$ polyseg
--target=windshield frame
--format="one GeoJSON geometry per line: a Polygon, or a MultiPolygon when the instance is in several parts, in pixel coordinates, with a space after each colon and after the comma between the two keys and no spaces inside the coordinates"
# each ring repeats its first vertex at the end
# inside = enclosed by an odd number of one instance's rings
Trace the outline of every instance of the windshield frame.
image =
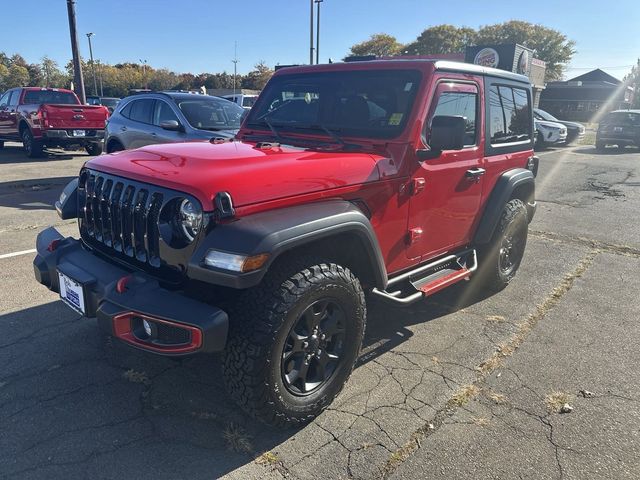
{"type": "MultiPolygon", "coordinates": [[[[335,139],[324,129],[340,134],[340,138],[355,138],[375,141],[396,139],[404,134],[417,107],[419,95],[424,79],[424,73],[418,68],[405,67],[404,68],[360,70],[356,69],[291,73],[273,77],[260,95],[256,103],[249,113],[243,124],[245,130],[270,130],[264,121],[265,118],[278,128],[279,133],[285,132],[299,136],[305,129],[315,136],[328,136],[333,143],[335,139]],[[289,101],[303,99],[303,97],[282,98],[284,103],[270,111],[266,105],[271,99],[273,103],[286,92],[302,92],[305,87],[314,87],[319,95],[329,96],[328,103],[340,98],[328,87],[337,84],[346,89],[371,88],[385,86],[385,77],[400,84],[403,82],[410,85],[407,96],[404,100],[404,110],[400,112],[392,108],[385,112],[389,117],[401,113],[401,120],[396,124],[389,123],[382,126],[383,118],[379,118],[381,125],[364,128],[326,121],[336,118],[327,118],[325,111],[328,102],[318,104],[321,111],[311,122],[301,119],[288,122],[280,118],[270,118],[272,114],[289,101]],[[366,85],[367,77],[373,77],[371,85],[366,85]]],[[[369,108],[381,109],[370,97],[363,96],[368,103],[369,108]]],[[[393,91],[393,83],[389,83],[389,91],[393,91]]],[[[397,108],[403,102],[397,102],[397,108]]],[[[401,90],[395,90],[396,95],[401,90]]],[[[305,99],[308,105],[310,100],[305,99]]]]}
{"type": "Polygon", "coordinates": [[[560,123],[562,122],[559,120],[551,114],[545,111],[538,108],[534,109],[534,115],[539,115],[541,118],[537,120],[546,121],[560,123]]]}

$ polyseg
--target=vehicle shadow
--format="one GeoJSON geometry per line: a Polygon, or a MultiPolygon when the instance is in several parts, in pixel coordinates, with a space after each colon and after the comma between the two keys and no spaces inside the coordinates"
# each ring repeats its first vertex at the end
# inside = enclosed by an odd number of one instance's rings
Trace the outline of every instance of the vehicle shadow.
{"type": "Polygon", "coordinates": [[[59,150],[45,150],[40,158],[29,158],[24,151],[21,144],[13,143],[5,143],[4,147],[0,151],[0,164],[27,163],[49,162],[59,160],[68,160],[85,152],[70,152],[59,150]]]}
{"type": "Polygon", "coordinates": [[[619,155],[631,153],[636,153],[640,152],[640,149],[636,148],[628,148],[608,147],[604,150],[599,150],[594,146],[584,146],[586,147],[574,150],[575,153],[578,153],[594,155],[619,155]]]}
{"type": "Polygon", "coordinates": [[[0,207],[16,208],[22,210],[54,210],[56,202],[65,186],[75,177],[68,176],[66,177],[58,177],[42,178],[4,182],[0,183],[0,207]]]}
{"type": "MultiPolygon", "coordinates": [[[[19,477],[28,472],[55,477],[202,478],[217,478],[255,460],[297,434],[300,429],[280,430],[265,426],[247,417],[226,394],[220,375],[220,356],[202,355],[182,360],[167,359],[132,349],[99,332],[94,320],[79,317],[58,301],[0,316],[3,338],[0,344],[0,361],[3,366],[0,382],[0,462],[6,475],[19,477]]],[[[356,368],[369,362],[411,338],[410,326],[438,318],[483,298],[470,295],[464,305],[454,304],[462,293],[455,287],[411,307],[398,308],[373,299],[370,305],[368,330],[363,346],[363,354],[356,368]]]]}

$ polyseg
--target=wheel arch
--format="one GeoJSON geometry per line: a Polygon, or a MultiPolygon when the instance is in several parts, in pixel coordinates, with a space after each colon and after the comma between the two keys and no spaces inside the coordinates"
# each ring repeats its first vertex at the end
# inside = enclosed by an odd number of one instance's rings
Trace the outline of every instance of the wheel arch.
{"type": "Polygon", "coordinates": [[[474,238],[475,243],[479,245],[487,244],[491,239],[499,221],[505,204],[510,200],[516,198],[522,200],[526,207],[530,222],[536,209],[535,198],[535,179],[533,174],[530,170],[522,168],[516,168],[503,173],[499,178],[488,200],[478,228],[474,238]]]}
{"type": "Polygon", "coordinates": [[[342,200],[331,200],[258,213],[213,228],[196,250],[189,263],[188,272],[189,277],[209,283],[235,288],[248,288],[259,284],[266,273],[276,262],[283,262],[298,254],[308,255],[312,253],[326,257],[328,261],[338,263],[352,270],[363,283],[385,289],[387,282],[387,273],[375,233],[366,215],[353,203],[342,200]],[[209,250],[216,250],[245,255],[269,254],[269,259],[261,269],[246,273],[235,273],[204,267],[203,260],[209,250]]]}

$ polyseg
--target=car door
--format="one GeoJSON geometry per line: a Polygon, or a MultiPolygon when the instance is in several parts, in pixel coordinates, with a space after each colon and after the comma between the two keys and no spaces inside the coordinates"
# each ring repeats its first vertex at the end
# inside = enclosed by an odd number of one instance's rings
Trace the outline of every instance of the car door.
{"type": "Polygon", "coordinates": [[[175,131],[163,129],[161,126],[162,122],[169,121],[176,121],[184,126],[184,122],[180,120],[171,105],[166,100],[156,99],[153,117],[153,130],[151,134],[155,143],[169,143],[185,141],[187,138],[186,134],[182,131],[175,131]]]}
{"type": "Polygon", "coordinates": [[[431,121],[436,116],[461,116],[465,118],[466,129],[464,147],[460,150],[446,150],[436,157],[416,163],[409,186],[410,200],[407,256],[412,259],[427,259],[470,243],[476,218],[480,207],[484,174],[483,163],[483,104],[480,91],[481,79],[467,77],[463,79],[442,77],[437,80],[421,141],[428,147],[431,121]]]}
{"type": "Polygon", "coordinates": [[[17,119],[18,118],[17,111],[17,105],[21,90],[17,89],[13,89],[6,92],[0,99],[0,137],[5,138],[18,138],[17,119]]]}
{"type": "Polygon", "coordinates": [[[151,144],[156,143],[152,134],[155,129],[152,123],[153,113],[156,99],[150,98],[133,99],[129,112],[129,121],[120,127],[125,141],[125,148],[130,149],[139,148],[151,144]]]}

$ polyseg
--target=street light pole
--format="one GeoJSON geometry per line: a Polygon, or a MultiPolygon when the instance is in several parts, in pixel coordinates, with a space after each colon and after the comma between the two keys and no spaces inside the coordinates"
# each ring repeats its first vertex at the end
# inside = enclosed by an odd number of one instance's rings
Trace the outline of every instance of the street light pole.
{"type": "Polygon", "coordinates": [[[237,57],[237,42],[235,42],[234,45],[234,60],[231,61],[234,65],[233,87],[233,93],[235,96],[236,92],[236,87],[237,67],[238,60],[237,57]]]}
{"type": "Polygon", "coordinates": [[[78,40],[76,27],[75,8],[75,0],[67,0],[67,5],[69,26],[73,59],[74,75],[74,85],[81,104],[85,104],[86,100],[82,70],[82,67],[78,47],[78,40]]]}
{"type": "Polygon", "coordinates": [[[91,37],[95,34],[92,32],[90,32],[86,34],[86,35],[88,39],[90,54],[90,58],[91,62],[93,79],[94,87],[94,95],[97,96],[98,94],[96,75],[95,65],[93,57],[92,48],[91,37]]]}
{"type": "Polygon", "coordinates": [[[316,22],[317,20],[316,33],[316,64],[319,64],[319,52],[320,30],[320,4],[324,1],[322,0],[314,0],[317,5],[317,15],[316,22]]]}
{"type": "Polygon", "coordinates": [[[314,41],[314,23],[313,25],[314,10],[313,8],[314,0],[310,0],[310,65],[313,65],[314,41]]]}

